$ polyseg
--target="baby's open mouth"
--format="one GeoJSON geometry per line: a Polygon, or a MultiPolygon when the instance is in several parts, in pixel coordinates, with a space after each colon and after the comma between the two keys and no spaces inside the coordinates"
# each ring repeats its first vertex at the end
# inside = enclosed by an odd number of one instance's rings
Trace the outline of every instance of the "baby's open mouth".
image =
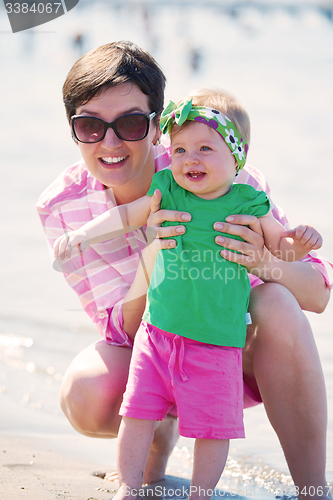
{"type": "Polygon", "coordinates": [[[186,176],[191,179],[202,179],[206,174],[207,173],[196,171],[191,171],[187,173],[186,176]]]}

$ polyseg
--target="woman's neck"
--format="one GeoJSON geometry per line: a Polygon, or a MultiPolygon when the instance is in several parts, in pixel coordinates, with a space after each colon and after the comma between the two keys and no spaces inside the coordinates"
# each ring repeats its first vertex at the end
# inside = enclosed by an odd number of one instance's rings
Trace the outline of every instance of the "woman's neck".
{"type": "MultiPolygon", "coordinates": [[[[155,172],[155,162],[153,162],[147,170],[147,167],[141,175],[133,178],[127,183],[120,186],[116,186],[112,187],[112,191],[117,205],[121,205],[125,204],[130,203],[146,195],[148,191],[151,184],[152,178],[155,172]]],[[[105,186],[106,190],[108,188],[105,186]]]]}
{"type": "Polygon", "coordinates": [[[148,191],[150,185],[149,181],[147,189],[133,189],[132,190],[130,186],[122,186],[121,189],[114,188],[112,189],[115,200],[117,205],[122,205],[133,202],[134,201],[144,196],[148,191]]]}

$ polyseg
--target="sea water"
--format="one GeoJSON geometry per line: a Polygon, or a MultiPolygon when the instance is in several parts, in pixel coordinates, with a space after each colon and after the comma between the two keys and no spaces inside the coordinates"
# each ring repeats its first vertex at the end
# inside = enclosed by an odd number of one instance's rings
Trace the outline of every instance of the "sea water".
{"type": "MultiPolygon", "coordinates": [[[[252,140],[249,161],[263,171],[270,185],[274,200],[286,210],[292,226],[304,222],[314,225],[323,234],[324,244],[320,254],[333,261],[332,187],[332,135],[333,25],[327,12],[299,2],[275,3],[276,9],[253,8],[228,9],[214,1],[204,8],[196,2],[177,3],[105,2],[84,2],[64,16],[44,26],[13,35],[0,4],[1,178],[1,222],[0,379],[1,427],[4,431],[15,432],[63,430],[69,426],[59,408],[58,393],[64,373],[74,355],[99,337],[62,275],[52,269],[52,262],[34,206],[40,194],[66,167],[79,158],[79,151],[71,139],[61,99],[61,86],[71,66],[80,55],[94,47],[115,40],[131,40],[149,50],[161,65],[168,79],[166,98],[176,100],[192,88],[204,86],[225,88],[238,96],[249,110],[252,126],[252,140]],[[27,428],[27,415],[35,425],[27,428]]],[[[232,442],[228,463],[219,485],[231,495],[235,492],[241,496],[292,494],[292,482],[280,446],[262,406],[245,411],[246,439],[232,442]]],[[[322,315],[307,313],[314,331],[326,380],[329,416],[328,427],[327,478],[333,484],[333,307],[331,303],[322,315]]],[[[190,477],[193,441],[182,439],[172,455],[169,472],[190,477]]],[[[107,449],[105,445],[105,465],[107,460],[107,449]]]]}

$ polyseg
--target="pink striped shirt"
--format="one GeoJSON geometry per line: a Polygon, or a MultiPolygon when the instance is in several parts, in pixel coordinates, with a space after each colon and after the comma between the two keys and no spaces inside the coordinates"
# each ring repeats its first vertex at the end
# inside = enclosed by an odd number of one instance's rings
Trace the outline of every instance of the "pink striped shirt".
{"type": "MultiPolygon", "coordinates": [[[[63,272],[68,283],[78,295],[83,307],[96,325],[99,331],[111,344],[123,346],[132,346],[132,342],[122,327],[123,323],[122,306],[124,298],[134,280],[141,253],[146,244],[145,227],[111,240],[91,245],[82,256],[74,252],[71,258],[63,263],[59,271],[63,272]]],[[[105,190],[104,186],[88,171],[82,160],[63,172],[43,193],[38,201],[37,209],[51,248],[56,238],[65,232],[75,230],[115,206],[112,190],[105,190]]],[[[252,166],[246,165],[237,178],[237,182],[247,183],[259,190],[264,190],[270,198],[269,188],[262,174],[252,166]]],[[[162,144],[154,148],[156,171],[170,167],[170,159],[168,151],[162,144]]],[[[314,251],[303,260],[312,263],[322,274],[327,284],[329,283],[325,266],[314,251]]],[[[273,204],[271,199],[273,214],[286,227],[288,222],[282,210],[273,204]]],[[[262,283],[259,278],[249,274],[252,287],[262,283]]]]}

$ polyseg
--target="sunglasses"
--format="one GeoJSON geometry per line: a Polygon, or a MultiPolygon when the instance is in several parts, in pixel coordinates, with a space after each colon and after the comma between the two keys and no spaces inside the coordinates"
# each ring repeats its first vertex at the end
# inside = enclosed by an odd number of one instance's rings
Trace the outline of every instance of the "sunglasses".
{"type": "Polygon", "coordinates": [[[150,114],[138,113],[129,114],[121,116],[112,122],[106,122],[99,118],[80,115],[73,115],[70,122],[75,139],[83,143],[94,143],[102,141],[104,138],[108,129],[111,128],[119,139],[126,141],[139,141],[145,138],[148,133],[150,122],[156,115],[158,113],[154,112],[150,114]]]}

